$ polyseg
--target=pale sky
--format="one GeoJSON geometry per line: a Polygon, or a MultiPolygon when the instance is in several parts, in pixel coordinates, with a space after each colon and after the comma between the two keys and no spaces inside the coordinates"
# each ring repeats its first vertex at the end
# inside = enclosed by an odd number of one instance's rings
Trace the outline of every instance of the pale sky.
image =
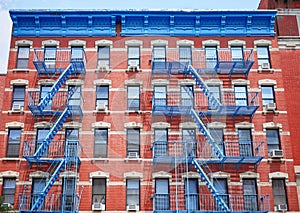
{"type": "Polygon", "coordinates": [[[150,9],[257,9],[260,0],[189,0],[0,0],[0,69],[0,73],[5,73],[7,68],[8,55],[11,31],[11,21],[7,10],[18,9],[100,9],[150,9]]]}

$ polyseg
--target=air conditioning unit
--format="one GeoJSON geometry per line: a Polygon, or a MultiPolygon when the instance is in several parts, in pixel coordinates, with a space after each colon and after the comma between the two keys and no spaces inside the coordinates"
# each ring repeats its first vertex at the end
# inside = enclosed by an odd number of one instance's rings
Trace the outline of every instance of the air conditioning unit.
{"type": "Polygon", "coordinates": [[[128,156],[126,157],[131,158],[138,158],[138,152],[128,152],[128,156]]]}
{"type": "Polygon", "coordinates": [[[265,106],[267,111],[274,111],[276,108],[276,103],[267,103],[269,104],[265,104],[267,105],[265,106]]]}
{"type": "Polygon", "coordinates": [[[96,109],[98,111],[106,111],[107,109],[107,108],[106,104],[100,103],[98,103],[96,109]]]}
{"type": "Polygon", "coordinates": [[[104,211],[105,209],[105,204],[101,203],[93,203],[92,208],[92,210],[99,211],[104,211]]]}
{"type": "Polygon", "coordinates": [[[139,71],[139,66],[137,61],[129,61],[128,67],[128,71],[139,71]]]}
{"type": "Polygon", "coordinates": [[[129,206],[128,204],[126,210],[129,211],[139,211],[139,205],[135,204],[130,204],[129,206]]]}
{"type": "Polygon", "coordinates": [[[267,62],[261,64],[261,69],[270,69],[270,64],[267,62]]]}
{"type": "Polygon", "coordinates": [[[277,211],[287,211],[287,204],[281,204],[274,206],[274,210],[277,211]]]}
{"type": "Polygon", "coordinates": [[[107,61],[100,61],[98,62],[97,71],[109,71],[109,67],[107,63],[107,61]]]}
{"type": "Polygon", "coordinates": [[[283,156],[283,150],[273,150],[269,152],[269,157],[274,158],[282,158],[283,156]]]}
{"type": "Polygon", "coordinates": [[[20,112],[22,110],[22,106],[17,104],[14,104],[12,107],[12,111],[15,112],[20,112]]]}

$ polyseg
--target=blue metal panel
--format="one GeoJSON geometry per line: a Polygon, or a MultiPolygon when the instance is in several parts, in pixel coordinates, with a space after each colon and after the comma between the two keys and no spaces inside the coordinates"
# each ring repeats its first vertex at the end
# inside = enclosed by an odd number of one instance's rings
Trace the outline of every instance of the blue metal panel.
{"type": "Polygon", "coordinates": [[[207,11],[203,10],[185,11],[176,10],[172,11],[122,10],[98,10],[88,11],[56,10],[51,11],[39,10],[27,10],[25,11],[15,10],[9,12],[13,21],[13,36],[42,36],[46,37],[77,36],[89,37],[90,36],[117,36],[116,23],[119,22],[122,26],[121,36],[183,36],[275,36],[274,26],[276,11],[207,11]]]}

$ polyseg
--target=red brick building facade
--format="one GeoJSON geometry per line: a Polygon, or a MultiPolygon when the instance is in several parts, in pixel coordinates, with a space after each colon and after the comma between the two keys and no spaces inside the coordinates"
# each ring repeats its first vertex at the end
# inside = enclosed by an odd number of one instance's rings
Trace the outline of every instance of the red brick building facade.
{"type": "MultiPolygon", "coordinates": [[[[297,89],[297,61],[298,33],[297,14],[290,17],[291,10],[280,9],[277,14],[275,10],[246,11],[80,11],[10,11],[14,25],[10,48],[8,68],[5,78],[1,106],[0,142],[3,147],[0,151],[0,194],[5,196],[6,201],[22,212],[56,211],[83,212],[99,211],[114,212],[136,211],[143,212],[171,212],[182,211],[197,212],[220,211],[244,212],[299,211],[299,201],[297,195],[297,176],[300,157],[297,151],[297,89]]],[[[281,7],[270,1],[261,1],[261,9],[273,9],[281,7]]],[[[288,1],[290,8],[297,5],[296,1],[288,1]]]]}

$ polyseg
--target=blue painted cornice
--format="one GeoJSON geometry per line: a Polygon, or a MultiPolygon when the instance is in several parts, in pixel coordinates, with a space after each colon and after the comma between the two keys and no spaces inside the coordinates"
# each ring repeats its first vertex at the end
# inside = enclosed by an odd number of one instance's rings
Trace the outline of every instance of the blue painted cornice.
{"type": "Polygon", "coordinates": [[[121,36],[275,36],[274,26],[276,11],[272,10],[241,10],[239,11],[227,10],[147,10],[67,10],[11,10],[10,14],[13,24],[13,36],[20,37],[81,37],[104,36],[117,36],[116,27],[117,22],[121,24],[121,36]]]}

